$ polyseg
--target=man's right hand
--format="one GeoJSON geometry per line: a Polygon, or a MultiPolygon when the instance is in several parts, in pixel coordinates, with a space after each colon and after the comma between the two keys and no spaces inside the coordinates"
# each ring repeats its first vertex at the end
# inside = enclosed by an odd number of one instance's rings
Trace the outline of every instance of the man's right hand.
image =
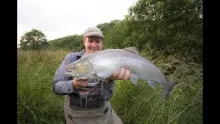
{"type": "Polygon", "coordinates": [[[73,87],[77,89],[79,88],[88,86],[88,79],[82,79],[74,78],[73,81],[73,87]]]}

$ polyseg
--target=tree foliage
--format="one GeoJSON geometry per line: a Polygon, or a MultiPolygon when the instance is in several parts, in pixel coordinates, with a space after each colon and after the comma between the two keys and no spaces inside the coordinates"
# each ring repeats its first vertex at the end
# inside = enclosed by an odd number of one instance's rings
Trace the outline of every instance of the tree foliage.
{"type": "Polygon", "coordinates": [[[45,34],[39,30],[35,29],[30,30],[32,31],[27,32],[21,37],[20,42],[20,49],[25,50],[36,50],[40,49],[45,48],[49,45],[48,44],[45,34]]]}
{"type": "Polygon", "coordinates": [[[203,5],[201,0],[177,0],[173,1],[159,0],[139,0],[135,5],[130,7],[128,11],[130,13],[123,20],[113,21],[109,23],[105,23],[97,25],[105,32],[105,43],[106,47],[115,48],[119,48],[133,46],[137,47],[139,51],[147,51],[146,46],[150,46],[155,49],[161,51],[167,55],[174,54],[178,54],[184,57],[195,60],[197,62],[202,62],[202,51],[203,43],[202,30],[203,22],[202,7],[203,5]]]}
{"type": "Polygon", "coordinates": [[[127,18],[130,22],[129,26],[135,34],[138,34],[136,38],[141,40],[137,40],[138,44],[143,44],[138,46],[141,50],[145,48],[140,47],[147,43],[151,44],[159,50],[164,50],[168,55],[171,54],[179,53],[184,56],[188,57],[192,57],[195,61],[202,61],[202,48],[203,44],[202,29],[203,24],[202,7],[203,5],[201,0],[178,0],[172,1],[168,0],[139,0],[134,7],[129,8],[129,14],[127,18]]]}
{"type": "Polygon", "coordinates": [[[50,48],[55,49],[64,49],[77,51],[83,49],[82,39],[82,35],[71,35],[73,36],[68,36],[60,38],[59,38],[49,41],[50,45],[50,48]]]}

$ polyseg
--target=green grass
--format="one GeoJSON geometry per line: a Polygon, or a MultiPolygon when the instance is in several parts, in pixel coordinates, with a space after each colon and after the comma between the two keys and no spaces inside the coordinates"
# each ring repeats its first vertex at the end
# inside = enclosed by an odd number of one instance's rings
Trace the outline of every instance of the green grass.
{"type": "MultiPolygon", "coordinates": [[[[176,85],[166,101],[162,102],[162,90],[160,86],[155,89],[151,88],[148,84],[143,81],[139,81],[137,86],[132,85],[130,81],[116,81],[116,85],[114,94],[110,102],[111,102],[114,109],[123,121],[126,124],[199,124],[203,123],[202,116],[202,105],[203,101],[202,96],[203,91],[202,82],[202,66],[192,62],[185,62],[184,59],[176,55],[166,57],[162,55],[157,51],[149,50],[145,50],[148,52],[141,52],[141,54],[151,61],[157,66],[171,79],[175,81],[176,85]]],[[[18,117],[17,122],[20,124],[63,124],[64,120],[63,107],[65,96],[57,96],[52,92],[53,78],[55,72],[64,57],[69,51],[61,51],[63,50],[52,51],[46,50],[48,51],[41,51],[37,52],[31,51],[19,51],[18,54],[18,109],[17,113],[18,117]]]]}

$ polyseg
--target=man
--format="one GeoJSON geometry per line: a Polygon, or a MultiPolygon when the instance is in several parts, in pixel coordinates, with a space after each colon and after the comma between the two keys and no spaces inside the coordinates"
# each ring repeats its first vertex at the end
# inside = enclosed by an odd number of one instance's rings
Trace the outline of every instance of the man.
{"type": "Polygon", "coordinates": [[[55,73],[53,89],[54,93],[58,95],[67,95],[64,105],[64,111],[66,124],[122,124],[121,119],[117,115],[114,110],[113,110],[109,101],[113,94],[114,88],[114,80],[128,80],[130,76],[130,71],[123,68],[119,74],[115,72],[112,77],[103,82],[101,82],[97,85],[93,87],[89,87],[87,83],[93,83],[99,80],[89,79],[81,79],[73,78],[64,74],[67,70],[66,71],[65,66],[79,59],[83,56],[102,50],[103,46],[103,41],[104,37],[102,32],[99,28],[95,27],[89,27],[85,32],[83,36],[83,42],[85,49],[79,52],[74,52],[67,55],[55,73]]]}

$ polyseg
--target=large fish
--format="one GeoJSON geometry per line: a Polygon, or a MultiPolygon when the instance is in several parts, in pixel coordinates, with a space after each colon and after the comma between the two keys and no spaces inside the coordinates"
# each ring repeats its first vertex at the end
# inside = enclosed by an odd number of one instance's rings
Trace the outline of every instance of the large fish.
{"type": "MultiPolygon", "coordinates": [[[[146,59],[139,55],[138,50],[134,47],[127,47],[129,48],[119,49],[109,49],[98,51],[94,53],[87,55],[76,61],[66,66],[66,69],[69,71],[65,73],[70,76],[80,78],[82,79],[95,78],[102,81],[112,76],[114,72],[120,72],[120,69],[123,68],[129,69],[131,74],[129,79],[133,84],[137,85],[137,80],[140,79],[147,81],[152,88],[156,88],[156,85],[160,83],[162,85],[164,98],[168,98],[167,97],[174,86],[174,82],[170,81],[168,81],[164,75],[156,66],[146,59]]],[[[92,84],[92,83],[87,84],[91,86],[96,84],[97,83],[92,84]]]]}

